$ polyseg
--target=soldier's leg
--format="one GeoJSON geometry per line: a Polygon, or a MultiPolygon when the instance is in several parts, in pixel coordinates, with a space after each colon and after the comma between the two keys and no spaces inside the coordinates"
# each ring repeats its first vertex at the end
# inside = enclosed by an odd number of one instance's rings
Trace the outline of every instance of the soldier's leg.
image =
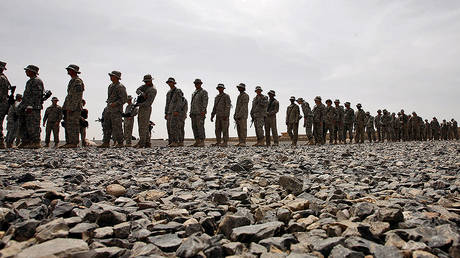
{"type": "Polygon", "coordinates": [[[338,137],[338,125],[335,125],[333,131],[333,137],[332,137],[334,141],[334,143],[337,143],[338,137]]]}
{"type": "Polygon", "coordinates": [[[309,141],[311,141],[313,139],[312,126],[312,122],[307,121],[306,124],[306,134],[309,141]]]}
{"type": "Polygon", "coordinates": [[[110,112],[106,112],[104,117],[103,126],[103,143],[105,143],[109,144],[112,137],[112,121],[110,117],[111,116],[110,112]]]}
{"type": "Polygon", "coordinates": [[[172,133],[172,139],[173,143],[179,143],[181,131],[180,124],[181,126],[181,118],[178,116],[173,116],[171,120],[171,126],[172,130],[171,135],[172,133]]]}
{"type": "Polygon", "coordinates": [[[182,118],[180,121],[180,132],[181,130],[180,138],[180,142],[183,143],[185,138],[185,119],[182,118]]]}
{"type": "Polygon", "coordinates": [[[150,109],[144,108],[140,109],[139,108],[138,117],[138,122],[139,140],[138,145],[143,148],[146,144],[148,135],[148,128],[150,117],[151,107],[150,109]]]}
{"type": "Polygon", "coordinates": [[[293,140],[293,130],[292,125],[293,124],[289,123],[287,125],[287,132],[291,141],[293,140]]]}
{"type": "Polygon", "coordinates": [[[264,118],[256,118],[254,123],[256,127],[256,133],[258,140],[263,141],[264,139],[264,128],[263,130],[264,122],[264,118]]]}
{"type": "Polygon", "coordinates": [[[223,142],[226,144],[228,142],[229,136],[229,118],[227,117],[221,120],[223,121],[221,122],[222,126],[223,142]]]}
{"type": "Polygon", "coordinates": [[[247,118],[245,119],[240,119],[239,124],[241,132],[241,143],[245,144],[247,139],[247,118]]]}
{"type": "Polygon", "coordinates": [[[134,118],[130,119],[129,118],[128,125],[128,129],[127,127],[128,133],[128,139],[126,143],[130,145],[132,144],[132,135],[134,124],[134,118]]]}
{"type": "Polygon", "coordinates": [[[173,142],[172,129],[171,124],[172,118],[170,113],[168,116],[167,114],[167,126],[168,140],[168,144],[171,144],[173,142]]]}
{"type": "Polygon", "coordinates": [[[265,125],[266,138],[265,136],[266,144],[268,147],[271,143],[270,135],[271,131],[270,133],[271,122],[271,118],[267,117],[266,116],[264,123],[265,121],[264,127],[265,125]]]}
{"type": "Polygon", "coordinates": [[[197,140],[199,139],[199,135],[198,122],[198,116],[196,114],[192,114],[194,115],[191,115],[191,119],[192,131],[194,135],[194,139],[197,140]]]}
{"type": "Polygon", "coordinates": [[[7,115],[9,106],[8,103],[0,103],[0,145],[4,147],[4,143],[2,142],[4,141],[3,126],[5,116],[7,115]]]}
{"type": "Polygon", "coordinates": [[[59,144],[59,133],[60,127],[59,123],[54,123],[53,128],[53,132],[54,142],[56,146],[59,144]]]}
{"type": "Polygon", "coordinates": [[[39,110],[32,110],[32,112],[26,116],[27,122],[27,128],[28,134],[30,137],[31,142],[35,144],[39,144],[40,142],[40,134],[41,130],[40,126],[41,114],[40,116],[41,111],[39,110]]]}
{"type": "Polygon", "coordinates": [[[294,135],[293,140],[294,144],[297,144],[298,140],[298,129],[299,125],[300,124],[296,123],[294,124],[293,125],[293,137],[294,135]]]}
{"type": "Polygon", "coordinates": [[[221,119],[220,117],[216,117],[215,122],[215,132],[216,140],[217,144],[220,144],[221,142],[221,136],[222,128],[221,119]]]}
{"type": "Polygon", "coordinates": [[[242,137],[241,124],[241,120],[235,120],[237,133],[238,137],[239,143],[242,143],[242,137]]]}
{"type": "Polygon", "coordinates": [[[205,124],[205,116],[199,115],[197,120],[198,124],[197,126],[198,130],[198,138],[203,141],[206,139],[205,124]]]}
{"type": "Polygon", "coordinates": [[[110,118],[112,121],[112,132],[114,140],[115,141],[119,144],[123,144],[123,134],[122,117],[121,112],[119,112],[113,111],[115,112],[110,112],[110,118]]]}
{"type": "Polygon", "coordinates": [[[128,122],[127,118],[124,118],[123,121],[123,137],[125,142],[128,143],[128,138],[129,138],[128,134],[129,134],[128,126],[128,122]]]}
{"type": "MultiPolygon", "coordinates": [[[[79,141],[80,124],[80,120],[81,112],[79,111],[73,111],[69,112],[66,118],[66,129],[68,133],[68,143],[78,145],[79,141]]],[[[111,120],[109,119],[104,119],[104,123],[105,121],[106,120],[111,120]]]]}
{"type": "Polygon", "coordinates": [[[271,120],[272,137],[273,137],[274,144],[277,145],[279,144],[279,137],[277,128],[277,124],[276,117],[273,117],[271,120]]]}
{"type": "Polygon", "coordinates": [[[52,127],[51,123],[46,122],[48,123],[46,123],[45,134],[45,144],[48,145],[49,145],[50,141],[51,131],[52,131],[52,127]]]}

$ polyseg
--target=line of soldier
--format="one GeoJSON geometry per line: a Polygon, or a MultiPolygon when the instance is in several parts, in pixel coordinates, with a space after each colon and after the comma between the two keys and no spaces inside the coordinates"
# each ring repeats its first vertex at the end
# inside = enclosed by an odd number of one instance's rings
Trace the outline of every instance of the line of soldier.
{"type": "MultiPolygon", "coordinates": [[[[435,117],[431,123],[424,121],[414,113],[408,116],[401,110],[397,117],[384,110],[382,115],[380,110],[375,118],[363,110],[361,104],[358,104],[356,114],[347,101],[344,109],[336,99],[334,107],[331,100],[326,100],[326,107],[322,102],[321,97],[317,96],[314,100],[316,104],[312,110],[308,103],[301,98],[290,97],[291,102],[286,112],[286,126],[293,145],[297,145],[299,123],[303,117],[309,144],[325,144],[327,132],[331,143],[346,143],[347,132],[352,143],[354,129],[355,142],[364,142],[364,133],[367,132],[369,141],[375,141],[374,124],[377,130],[378,141],[421,140],[436,139],[458,139],[457,122],[453,119],[449,123],[445,121],[440,126],[435,117]]],[[[152,126],[150,119],[152,105],[157,93],[152,76],[148,74],[143,77],[143,85],[136,89],[137,98],[134,104],[121,81],[121,71],[112,71],[109,75],[111,83],[108,88],[107,106],[102,113],[103,143],[97,147],[104,148],[110,147],[110,141],[114,140],[114,147],[131,146],[134,117],[138,115],[139,141],[134,147],[150,147],[150,133],[152,126]],[[128,104],[123,112],[124,103],[128,104]]],[[[8,96],[8,90],[12,87],[3,72],[6,68],[6,63],[0,61],[0,73],[1,123],[8,112],[7,139],[7,147],[11,147],[14,139],[20,139],[19,148],[40,148],[40,113],[43,108],[44,92],[43,81],[38,77],[39,67],[29,64],[24,70],[29,79],[26,84],[23,96],[18,94],[15,101],[11,101],[12,96],[8,96]]],[[[84,107],[83,93],[86,87],[79,76],[80,68],[76,65],[72,64],[65,68],[71,78],[68,84],[66,97],[62,108],[57,105],[58,99],[53,97],[52,104],[45,112],[43,123],[46,128],[45,147],[49,146],[51,132],[53,132],[56,148],[59,142],[59,125],[62,118],[67,143],[60,148],[76,148],[79,144],[79,135],[81,135],[82,146],[86,145],[86,133],[88,112],[84,107]]],[[[248,116],[255,128],[257,143],[253,146],[270,146],[272,138],[274,147],[279,145],[276,116],[279,111],[279,103],[273,90],[268,91],[268,97],[262,94],[263,90],[259,85],[255,89],[256,95],[252,101],[252,107],[249,113],[249,98],[244,82],[236,86],[240,93],[237,99],[235,111],[233,117],[239,140],[237,146],[246,146],[248,116]]],[[[175,78],[170,78],[165,82],[170,88],[166,96],[165,116],[168,133],[168,146],[173,147],[184,146],[184,129],[188,111],[188,103],[181,90],[177,88],[175,78]]],[[[203,82],[199,79],[194,80],[195,90],[191,98],[189,115],[195,140],[194,147],[203,147],[206,137],[204,127],[208,103],[208,92],[202,88],[203,82]]],[[[225,88],[224,84],[217,84],[218,91],[211,114],[211,121],[215,123],[216,142],[213,146],[228,146],[231,103],[230,96],[224,92],[225,88]]],[[[0,147],[5,148],[2,129],[0,147]]]]}

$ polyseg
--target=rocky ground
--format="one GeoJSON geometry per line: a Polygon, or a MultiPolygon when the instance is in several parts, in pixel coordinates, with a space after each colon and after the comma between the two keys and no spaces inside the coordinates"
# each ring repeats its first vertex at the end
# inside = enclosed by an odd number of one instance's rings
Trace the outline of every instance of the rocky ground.
{"type": "Polygon", "coordinates": [[[423,142],[372,144],[290,148],[286,146],[267,148],[193,148],[111,149],[103,150],[92,148],[73,150],[17,150],[0,152],[0,239],[0,257],[161,257],[208,257],[236,256],[245,257],[460,257],[460,142],[423,142]]]}

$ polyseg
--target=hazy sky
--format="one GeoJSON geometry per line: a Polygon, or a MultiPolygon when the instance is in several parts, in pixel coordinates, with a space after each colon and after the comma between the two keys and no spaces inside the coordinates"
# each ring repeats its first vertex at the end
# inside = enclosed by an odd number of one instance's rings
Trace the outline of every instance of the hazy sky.
{"type": "MultiPolygon", "coordinates": [[[[46,85],[63,103],[69,78],[64,67],[73,62],[80,66],[86,87],[84,94],[89,112],[88,138],[101,138],[101,125],[93,121],[101,115],[107,97],[108,71],[117,70],[122,71],[122,82],[133,96],[145,73],[151,73],[158,91],[151,118],[157,125],[152,138],[165,138],[167,134],[164,113],[165,97],[168,87],[165,82],[168,77],[173,76],[189,101],[194,88],[192,81],[199,77],[211,97],[207,112],[211,112],[217,83],[225,83],[234,105],[238,93],[235,86],[241,82],[246,83],[251,99],[256,85],[261,85],[265,93],[272,88],[280,101],[279,131],[285,132],[285,111],[291,95],[305,98],[313,107],[313,98],[320,94],[324,100],[339,98],[342,102],[362,103],[364,109],[374,114],[379,107],[395,111],[404,108],[406,112],[416,110],[422,117],[455,118],[459,120],[460,1],[383,1],[359,0],[353,1],[249,0],[191,1],[167,0],[123,1],[119,0],[103,1],[22,0],[2,2],[2,32],[0,60],[8,62],[6,74],[12,84],[18,86],[18,92],[22,92],[27,79],[22,68],[29,64],[40,66],[40,76],[46,85]]],[[[207,117],[206,127],[208,137],[214,137],[214,125],[207,117]]],[[[186,121],[186,137],[192,137],[190,119],[186,121]]],[[[237,135],[231,123],[231,136],[237,135]]],[[[252,127],[248,134],[255,134],[252,127]]],[[[138,135],[136,125],[134,135],[138,135]]]]}

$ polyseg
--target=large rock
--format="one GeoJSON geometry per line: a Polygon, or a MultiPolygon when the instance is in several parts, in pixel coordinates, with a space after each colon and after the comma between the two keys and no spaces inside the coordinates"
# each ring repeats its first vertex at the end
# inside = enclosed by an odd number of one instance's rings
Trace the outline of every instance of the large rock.
{"type": "Polygon", "coordinates": [[[218,229],[218,233],[223,233],[226,237],[230,237],[231,231],[232,233],[233,228],[236,228],[244,226],[249,225],[251,224],[250,220],[246,217],[230,215],[226,215],[221,221],[219,224],[218,229]]]}
{"type": "Polygon", "coordinates": [[[42,242],[56,238],[63,238],[68,236],[69,232],[69,228],[65,222],[63,218],[59,218],[38,227],[37,226],[35,238],[40,242],[42,242]]]}
{"type": "Polygon", "coordinates": [[[252,225],[235,228],[233,230],[230,237],[232,241],[244,242],[248,243],[253,242],[257,242],[263,239],[267,238],[272,237],[279,233],[284,224],[285,223],[279,222],[268,222],[268,223],[252,225]]]}
{"type": "Polygon", "coordinates": [[[80,252],[89,250],[87,243],[85,241],[78,239],[56,238],[57,239],[50,240],[37,245],[32,246],[24,250],[18,254],[17,258],[22,258],[49,257],[53,256],[62,257],[67,257],[72,254],[80,252]]]}
{"type": "Polygon", "coordinates": [[[27,240],[32,237],[33,237],[36,232],[36,229],[39,224],[39,221],[35,220],[29,220],[19,223],[14,226],[14,230],[13,239],[17,240],[18,241],[23,241],[27,240]]]}
{"type": "Polygon", "coordinates": [[[126,192],[126,188],[121,185],[117,184],[111,184],[106,187],[106,192],[111,195],[117,197],[124,195],[126,192]]]}
{"type": "Polygon", "coordinates": [[[172,252],[176,251],[179,246],[181,245],[182,241],[178,236],[177,234],[166,234],[164,235],[163,235],[148,237],[148,241],[153,244],[157,246],[163,251],[168,252],[172,252]]]}
{"type": "Polygon", "coordinates": [[[182,257],[193,257],[197,255],[197,254],[208,246],[209,245],[199,238],[194,236],[192,236],[183,241],[179,248],[177,249],[176,254],[177,256],[182,257]]]}
{"type": "Polygon", "coordinates": [[[279,178],[279,185],[281,186],[287,191],[296,195],[302,192],[303,188],[303,182],[300,180],[292,176],[291,176],[284,175],[279,178]]]}

